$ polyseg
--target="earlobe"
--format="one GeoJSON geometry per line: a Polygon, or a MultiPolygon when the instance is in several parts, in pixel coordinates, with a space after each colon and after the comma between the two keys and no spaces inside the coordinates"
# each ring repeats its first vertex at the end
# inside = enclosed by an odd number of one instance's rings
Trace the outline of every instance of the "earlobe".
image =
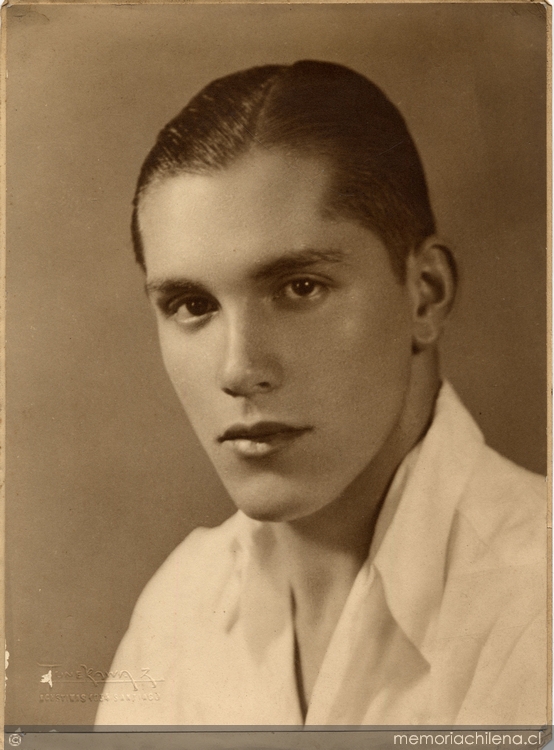
{"type": "Polygon", "coordinates": [[[450,249],[434,237],[430,237],[418,249],[409,255],[407,265],[407,281],[412,299],[413,341],[413,352],[417,353],[435,344],[440,336],[444,324],[454,302],[457,283],[456,263],[450,249]]]}

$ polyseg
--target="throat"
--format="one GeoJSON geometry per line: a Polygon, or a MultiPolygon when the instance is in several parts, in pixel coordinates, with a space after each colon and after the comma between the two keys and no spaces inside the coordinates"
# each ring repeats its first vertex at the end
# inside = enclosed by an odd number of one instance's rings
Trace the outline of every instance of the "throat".
{"type": "Polygon", "coordinates": [[[305,720],[317,680],[352,586],[354,577],[349,576],[331,588],[321,583],[313,586],[310,597],[300,597],[291,592],[294,629],[294,658],[296,683],[299,703],[304,721],[305,720]]]}
{"type": "Polygon", "coordinates": [[[368,555],[381,507],[397,465],[375,465],[367,467],[338,499],[314,515],[276,524],[273,530],[276,538],[279,560],[278,568],[287,581],[291,593],[295,643],[295,672],[299,702],[305,720],[322,666],[354,582],[368,555]]]}
{"type": "Polygon", "coordinates": [[[378,502],[361,512],[343,514],[343,518],[319,518],[316,529],[306,520],[296,523],[279,524],[274,528],[279,544],[279,569],[288,581],[294,628],[294,653],[296,682],[299,704],[305,721],[316,683],[333,636],[356,578],[367,557],[379,508],[378,502]]]}

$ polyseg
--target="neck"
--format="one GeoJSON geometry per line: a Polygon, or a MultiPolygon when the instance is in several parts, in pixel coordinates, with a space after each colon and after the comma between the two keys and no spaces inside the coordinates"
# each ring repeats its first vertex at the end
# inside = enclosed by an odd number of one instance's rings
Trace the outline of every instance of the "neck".
{"type": "Polygon", "coordinates": [[[319,610],[329,598],[338,600],[345,598],[359,570],[367,557],[381,506],[394,475],[403,459],[424,435],[431,421],[435,400],[440,384],[435,351],[421,353],[415,358],[414,369],[402,411],[397,422],[379,452],[352,484],[332,503],[309,517],[276,524],[275,529],[295,601],[300,605],[319,610]]]}

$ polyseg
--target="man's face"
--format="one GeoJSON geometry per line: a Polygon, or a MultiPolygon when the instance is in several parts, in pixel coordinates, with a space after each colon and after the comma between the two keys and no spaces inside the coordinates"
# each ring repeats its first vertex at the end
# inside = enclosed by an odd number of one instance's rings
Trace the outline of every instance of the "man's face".
{"type": "Polygon", "coordinates": [[[324,202],[329,176],[324,161],[265,152],[251,152],[226,170],[210,175],[179,175],[152,185],[143,200],[139,218],[144,243],[148,290],[156,311],[162,353],[166,369],[192,425],[235,504],[253,518],[278,521],[298,519],[315,512],[337,499],[356,477],[387,448],[386,443],[404,411],[411,369],[412,324],[409,291],[395,277],[384,245],[375,234],[352,221],[325,215],[324,202]]]}

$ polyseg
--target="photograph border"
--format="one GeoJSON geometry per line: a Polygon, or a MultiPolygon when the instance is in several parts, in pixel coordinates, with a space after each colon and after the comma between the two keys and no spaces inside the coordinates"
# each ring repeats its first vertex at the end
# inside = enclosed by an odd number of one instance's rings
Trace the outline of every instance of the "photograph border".
{"type": "MultiPolygon", "coordinates": [[[[549,713],[550,724],[543,727],[446,727],[442,726],[402,727],[298,727],[237,726],[221,727],[139,727],[131,729],[126,726],[108,730],[77,726],[42,727],[34,726],[5,726],[6,746],[45,750],[63,748],[133,748],[137,746],[137,732],[143,735],[147,744],[141,746],[171,750],[185,746],[192,749],[234,750],[244,748],[291,750],[342,749],[351,750],[369,747],[393,747],[392,735],[401,731],[416,735],[430,732],[434,734],[477,732],[490,732],[483,745],[498,744],[491,738],[496,732],[527,733],[541,732],[541,741],[535,746],[542,747],[552,740],[552,695],[550,695],[549,713]]],[[[5,570],[6,374],[5,330],[6,292],[6,147],[7,9],[14,6],[45,6],[168,5],[231,5],[382,4],[399,5],[406,4],[465,5],[488,4],[538,4],[533,0],[188,0],[64,0],[13,0],[1,6],[0,111],[0,274],[0,438],[0,491],[2,540],[0,544],[0,563],[5,570]]],[[[549,620],[549,681],[552,689],[552,452],[553,359],[552,352],[552,217],[552,5],[541,2],[547,9],[547,222],[547,272],[549,280],[547,305],[548,367],[547,409],[548,430],[547,441],[548,490],[549,620]]],[[[5,608],[5,587],[3,574],[0,586],[0,601],[5,608]]],[[[5,699],[0,708],[3,718],[5,699]]],[[[6,669],[10,655],[6,652],[6,669]]],[[[3,688],[5,697],[7,676],[3,688]]]]}

